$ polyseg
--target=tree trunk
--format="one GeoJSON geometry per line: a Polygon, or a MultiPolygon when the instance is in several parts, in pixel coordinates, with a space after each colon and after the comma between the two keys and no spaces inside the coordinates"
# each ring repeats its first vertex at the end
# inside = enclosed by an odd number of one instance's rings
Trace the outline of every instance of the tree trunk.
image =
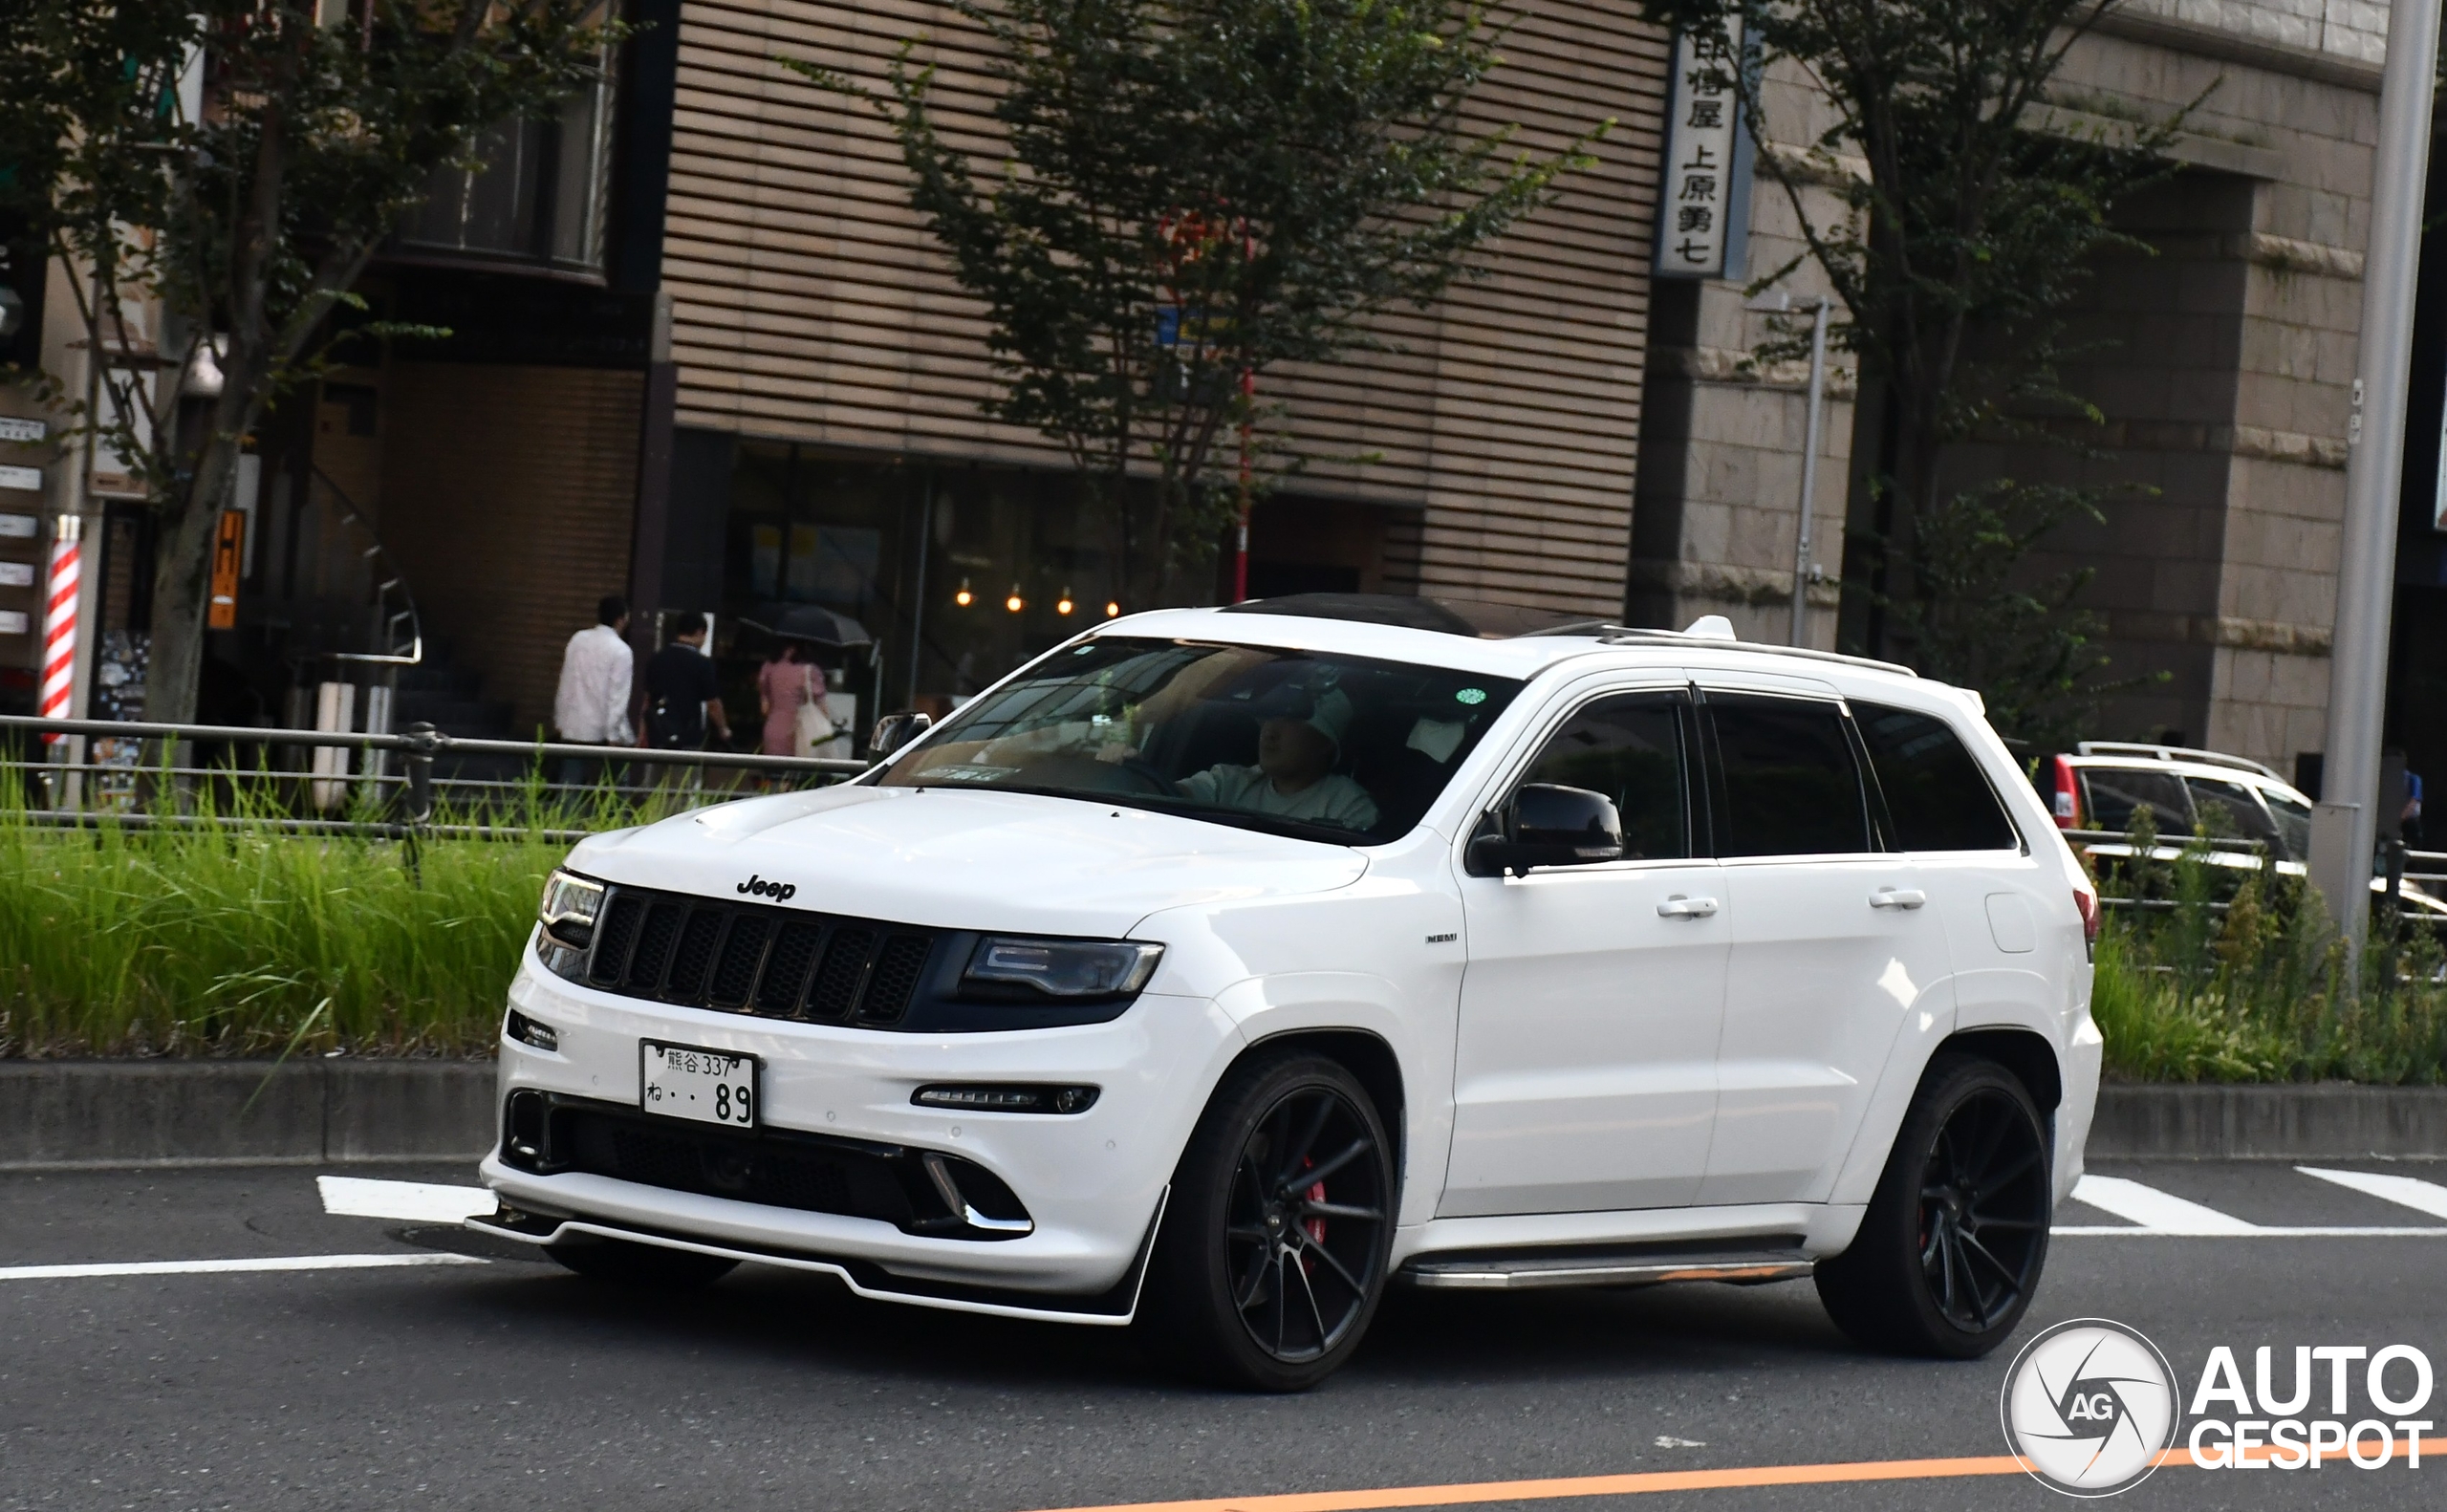
{"type": "Polygon", "coordinates": [[[196,712],[212,561],[224,483],[230,466],[226,443],[208,444],[196,475],[178,506],[160,510],[145,697],[145,718],[152,722],[193,723],[196,712]]]}

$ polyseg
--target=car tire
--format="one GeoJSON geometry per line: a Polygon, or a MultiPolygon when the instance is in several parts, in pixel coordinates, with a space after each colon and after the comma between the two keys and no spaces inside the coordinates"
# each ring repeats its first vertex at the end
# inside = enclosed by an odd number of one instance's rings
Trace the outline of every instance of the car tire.
{"type": "Polygon", "coordinates": [[[2047,1127],[2020,1079],[1986,1059],[1952,1053],[1939,1055],[1925,1071],[1851,1245],[1816,1267],[1815,1284],[1828,1313],[1848,1336],[1870,1349],[1959,1360],[1984,1356],[2010,1336],[2029,1305],[2044,1267],[2052,1205],[2052,1164],[2047,1127]]]}
{"type": "Polygon", "coordinates": [[[1216,1384],[1267,1392],[1306,1391],[1347,1362],[1365,1333],[1384,1290],[1397,1198],[1391,1144],[1374,1101],[1348,1069],[1322,1055],[1293,1052],[1261,1057],[1233,1069],[1209,1102],[1177,1168],[1136,1325],[1148,1354],[1161,1365],[1216,1384]]]}
{"type": "Polygon", "coordinates": [[[544,1246],[546,1254],[569,1270],[589,1278],[635,1287],[667,1290],[696,1289],[719,1280],[740,1264],[736,1260],[686,1250],[609,1239],[575,1239],[544,1246]]]}

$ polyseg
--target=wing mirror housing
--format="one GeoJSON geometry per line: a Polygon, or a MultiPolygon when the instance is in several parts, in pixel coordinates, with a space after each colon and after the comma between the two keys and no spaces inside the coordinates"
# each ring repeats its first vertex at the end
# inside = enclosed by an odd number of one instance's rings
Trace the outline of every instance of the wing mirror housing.
{"type": "Polygon", "coordinates": [[[932,727],[932,719],[927,713],[906,711],[880,717],[870,734],[868,745],[870,757],[878,761],[888,758],[914,742],[932,727]]]}
{"type": "Polygon", "coordinates": [[[1525,784],[1503,808],[1487,814],[1465,853],[1465,868],[1472,875],[1524,875],[1532,868],[1598,864],[1621,859],[1624,850],[1618,810],[1610,798],[1596,791],[1552,784],[1525,784]]]}

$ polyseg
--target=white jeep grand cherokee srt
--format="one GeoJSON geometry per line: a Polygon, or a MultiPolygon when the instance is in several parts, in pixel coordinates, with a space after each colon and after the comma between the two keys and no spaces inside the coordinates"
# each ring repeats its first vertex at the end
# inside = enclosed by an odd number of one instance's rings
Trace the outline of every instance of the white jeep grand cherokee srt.
{"type": "Polygon", "coordinates": [[[552,880],[505,1021],[499,1145],[482,1168],[502,1207],[470,1224],[591,1273],[664,1285],[711,1280],[743,1259],[834,1274],[862,1296],[972,1311],[1142,1328],[1209,1376],[1269,1390],[1310,1386],[1352,1355],[1388,1282],[1475,1288],[1813,1278],[1834,1320],[1865,1344],[1960,1358],[1990,1350],[2015,1328],[2040,1280],[2052,1207],[2078,1176],[2101,1063],[2088,961],[2097,904],[2087,876],[1970,695],[1876,662],[1736,643],[1719,620],[1681,634],[1592,626],[1503,640],[1304,615],[1286,601],[1119,618],[1055,648],[842,787],[725,804],[580,843],[552,880]]]}

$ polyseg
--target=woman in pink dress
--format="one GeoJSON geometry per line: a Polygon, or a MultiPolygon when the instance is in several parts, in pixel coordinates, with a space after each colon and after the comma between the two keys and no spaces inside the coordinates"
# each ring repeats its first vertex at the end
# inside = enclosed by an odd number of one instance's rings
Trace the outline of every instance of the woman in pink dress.
{"type": "Polygon", "coordinates": [[[781,756],[803,754],[795,749],[797,710],[813,701],[819,703],[828,690],[823,672],[810,658],[806,647],[800,641],[782,640],[760,668],[757,679],[760,705],[765,717],[761,749],[764,754],[781,756]]]}

